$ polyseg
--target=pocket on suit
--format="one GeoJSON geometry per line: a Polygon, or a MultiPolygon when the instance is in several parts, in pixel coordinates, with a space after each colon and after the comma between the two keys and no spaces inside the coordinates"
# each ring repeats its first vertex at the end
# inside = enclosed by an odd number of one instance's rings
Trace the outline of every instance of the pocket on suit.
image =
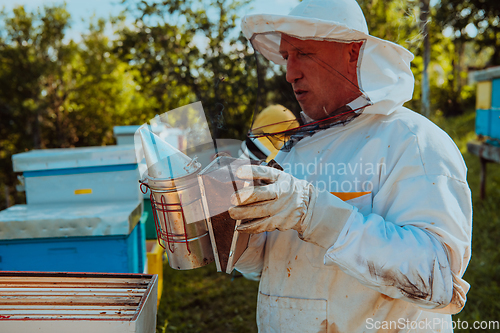
{"type": "Polygon", "coordinates": [[[257,323],[259,328],[259,332],[265,333],[292,332],[327,332],[327,301],[324,299],[308,299],[289,297],[267,295],[261,292],[258,296],[257,323]]]}
{"type": "Polygon", "coordinates": [[[365,215],[369,215],[372,211],[372,192],[332,192],[330,193],[336,196],[345,202],[350,204],[356,207],[361,214],[365,215]]]}

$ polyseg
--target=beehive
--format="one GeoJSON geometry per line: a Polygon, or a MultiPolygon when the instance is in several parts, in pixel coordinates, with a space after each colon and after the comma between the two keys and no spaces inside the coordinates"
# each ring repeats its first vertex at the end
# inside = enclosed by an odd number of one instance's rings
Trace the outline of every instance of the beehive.
{"type": "Polygon", "coordinates": [[[146,257],[144,224],[140,222],[142,214],[142,196],[139,189],[138,173],[134,146],[95,147],[36,150],[14,155],[12,159],[14,171],[23,173],[27,201],[26,205],[19,204],[0,212],[0,270],[19,271],[33,271],[143,273],[146,257]]]}
{"type": "Polygon", "coordinates": [[[156,329],[156,299],[158,283],[156,275],[134,274],[54,273],[13,272],[0,272],[0,332],[5,333],[30,332],[51,333],[66,332],[77,333],[122,333],[126,332],[153,333],[156,329]]]}
{"type": "Polygon", "coordinates": [[[480,71],[475,72],[474,75],[475,80],[479,82],[477,84],[476,105],[476,133],[483,136],[490,137],[494,139],[500,139],[500,66],[480,71]]]}

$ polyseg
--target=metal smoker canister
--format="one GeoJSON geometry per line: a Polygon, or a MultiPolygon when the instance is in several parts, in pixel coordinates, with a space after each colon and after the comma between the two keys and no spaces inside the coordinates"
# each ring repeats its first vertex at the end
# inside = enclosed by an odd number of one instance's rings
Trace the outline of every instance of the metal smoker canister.
{"type": "Polygon", "coordinates": [[[214,261],[214,257],[206,220],[204,214],[201,195],[197,175],[201,169],[201,165],[159,138],[151,133],[145,133],[143,140],[143,145],[148,165],[148,175],[140,182],[149,188],[152,207],[159,243],[166,249],[169,265],[175,269],[184,270],[198,268],[214,261]],[[164,158],[152,159],[146,146],[152,144],[156,146],[155,153],[167,151],[168,155],[164,158]],[[154,177],[150,174],[166,176],[170,174],[170,177],[154,177]],[[149,135],[153,140],[147,140],[149,135]]]}

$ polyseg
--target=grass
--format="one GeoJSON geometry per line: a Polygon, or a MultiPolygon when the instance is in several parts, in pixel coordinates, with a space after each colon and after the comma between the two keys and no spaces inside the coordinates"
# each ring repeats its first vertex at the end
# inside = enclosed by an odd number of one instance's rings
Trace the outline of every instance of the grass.
{"type": "Polygon", "coordinates": [[[216,268],[214,263],[198,269],[186,271],[173,270],[165,262],[164,271],[164,288],[157,317],[157,332],[218,332],[257,332],[256,319],[256,311],[258,282],[248,280],[244,278],[240,274],[235,272],[231,275],[216,272],[216,268]]]}
{"type": "MultiPolygon", "coordinates": [[[[157,332],[257,332],[255,320],[256,301],[258,286],[257,282],[247,280],[238,275],[233,276],[216,272],[214,264],[199,269],[188,271],[175,271],[165,264],[164,279],[164,289],[160,307],[158,311],[157,332]]],[[[474,130],[474,113],[470,112],[462,116],[451,118],[436,117],[432,120],[452,137],[461,151],[468,168],[468,181],[472,191],[474,212],[472,258],[464,277],[471,285],[466,306],[462,312],[454,316],[454,320],[466,321],[472,326],[473,321],[500,321],[500,315],[500,194],[500,165],[492,163],[488,164],[487,188],[487,196],[483,201],[479,201],[479,177],[480,163],[477,157],[467,152],[466,143],[476,137],[474,130]]],[[[469,329],[456,329],[455,332],[479,332],[469,329]]]]}
{"type": "MultiPolygon", "coordinates": [[[[487,167],[486,196],[484,200],[479,200],[480,172],[480,163],[478,157],[467,152],[465,143],[476,137],[474,130],[474,112],[462,116],[447,120],[441,119],[436,121],[455,141],[461,150],[468,169],[468,181],[473,197],[473,226],[472,257],[468,268],[464,276],[465,280],[470,283],[471,287],[466,305],[462,312],[454,316],[454,320],[466,321],[471,325],[476,321],[500,321],[500,219],[500,165],[490,162],[487,167]]],[[[455,332],[476,332],[480,331],[469,328],[455,330],[455,332]]],[[[499,330],[480,330],[486,332],[496,332],[499,330]]]]}

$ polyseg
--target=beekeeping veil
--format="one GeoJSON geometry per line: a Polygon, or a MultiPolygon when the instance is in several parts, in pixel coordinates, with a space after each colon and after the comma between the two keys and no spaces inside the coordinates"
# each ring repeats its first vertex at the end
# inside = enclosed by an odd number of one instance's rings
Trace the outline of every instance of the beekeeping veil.
{"type": "MultiPolygon", "coordinates": [[[[387,115],[412,98],[414,83],[414,79],[410,67],[410,63],[413,59],[413,54],[401,46],[370,35],[363,12],[355,0],[304,0],[287,15],[250,15],[242,18],[242,31],[258,53],[278,65],[285,65],[286,61],[279,52],[282,33],[300,39],[343,42],[363,42],[358,61],[358,85],[362,98],[352,102],[351,109],[358,113],[387,115]]],[[[321,121],[312,121],[306,117],[305,122],[313,125],[305,126],[305,131],[313,131],[321,126],[321,121]]],[[[249,134],[255,136],[266,135],[266,129],[262,129],[249,134]]],[[[290,129],[288,135],[293,135],[300,131],[290,129]]],[[[342,79],[339,75],[332,70],[332,74],[342,79]]]]}

